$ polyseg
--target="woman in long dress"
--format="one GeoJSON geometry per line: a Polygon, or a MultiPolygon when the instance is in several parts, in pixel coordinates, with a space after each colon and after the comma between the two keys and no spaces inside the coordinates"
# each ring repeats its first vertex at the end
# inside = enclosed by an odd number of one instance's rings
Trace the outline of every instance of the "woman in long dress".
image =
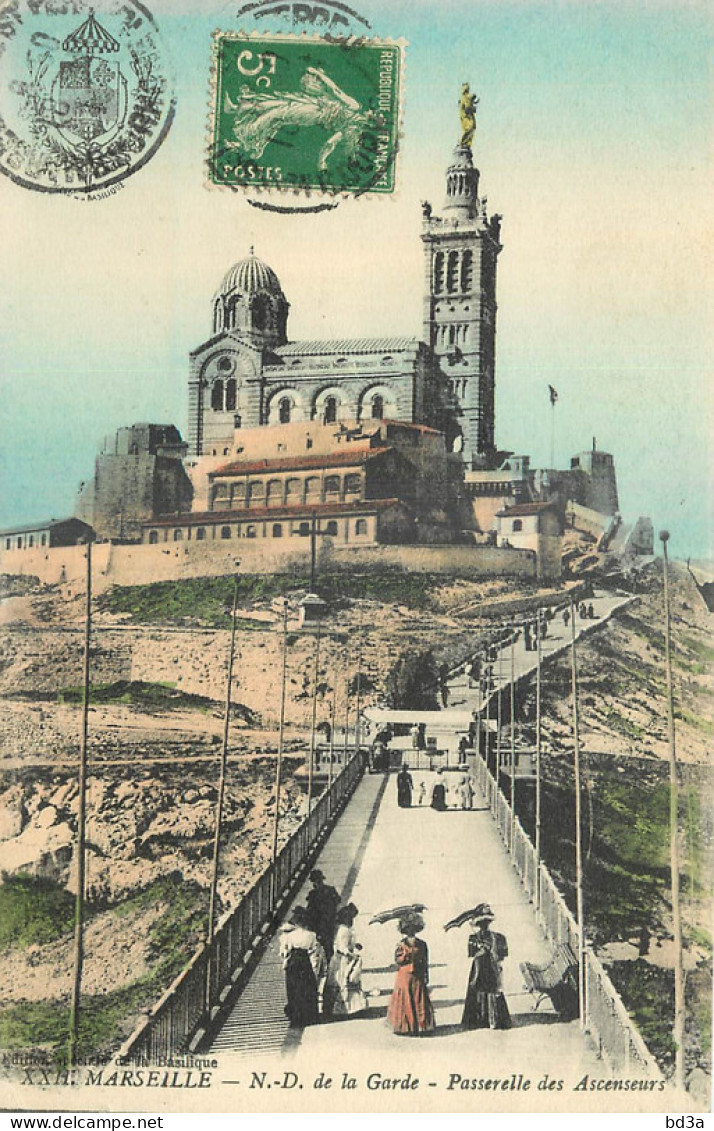
{"type": "Polygon", "coordinates": [[[446,788],[441,768],[437,768],[436,777],[431,790],[430,806],[437,811],[445,811],[447,807],[446,792],[446,788]]]}
{"type": "Polygon", "coordinates": [[[399,807],[411,808],[412,798],[413,782],[410,774],[408,765],[404,765],[399,772],[397,776],[397,802],[399,807]]]}
{"type": "Polygon", "coordinates": [[[470,924],[475,930],[469,937],[468,952],[472,960],[469,976],[462,1020],[462,1025],[469,1029],[482,1028],[509,1029],[512,1023],[502,986],[502,963],[509,953],[505,935],[489,930],[494,917],[489,905],[482,905],[479,914],[471,919],[470,924]]]}
{"type": "Polygon", "coordinates": [[[353,925],[359,910],[351,903],[337,912],[333,955],[329,964],[324,996],[324,1012],[336,1018],[352,1016],[366,1010],[367,1001],[361,985],[362,969],[361,947],[357,941],[353,925]]]}
{"type": "Polygon", "coordinates": [[[325,953],[314,931],[310,929],[308,911],[302,907],[295,907],[289,921],[283,926],[280,944],[280,950],[285,976],[287,1004],[284,1008],[291,1027],[300,1028],[318,1023],[319,1017],[319,984],[325,975],[326,967],[325,953]]]}
{"type": "Polygon", "coordinates": [[[424,921],[420,914],[414,913],[399,920],[399,929],[402,936],[395,953],[395,960],[398,968],[387,1014],[388,1022],[396,1034],[415,1036],[433,1031],[435,1027],[435,1017],[428,991],[429,970],[427,944],[416,935],[424,929],[424,921]]]}

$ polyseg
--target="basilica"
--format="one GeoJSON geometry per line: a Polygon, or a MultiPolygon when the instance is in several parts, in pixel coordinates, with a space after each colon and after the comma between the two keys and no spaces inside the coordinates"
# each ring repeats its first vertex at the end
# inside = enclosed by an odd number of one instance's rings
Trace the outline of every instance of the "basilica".
{"type": "Polygon", "coordinates": [[[494,457],[494,365],[496,298],[496,261],[499,253],[500,217],[487,215],[485,201],[478,197],[479,176],[468,147],[458,147],[448,171],[443,216],[434,216],[430,204],[424,203],[422,238],[425,262],[425,286],[422,341],[407,337],[290,341],[288,334],[289,304],[275,272],[252,252],[227,272],[212,304],[212,336],[190,353],[188,450],[194,457],[232,455],[239,431],[309,421],[344,425],[389,419],[423,425],[444,433],[449,450],[459,452],[466,468],[484,466],[494,457]]]}

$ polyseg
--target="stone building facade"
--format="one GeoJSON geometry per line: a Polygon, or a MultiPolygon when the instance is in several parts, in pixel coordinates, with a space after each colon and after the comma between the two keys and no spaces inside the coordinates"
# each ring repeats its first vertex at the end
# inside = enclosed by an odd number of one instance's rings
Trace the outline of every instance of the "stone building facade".
{"type": "Polygon", "coordinates": [[[229,462],[199,459],[193,468],[196,504],[192,512],[143,524],[142,541],[152,544],[171,541],[305,536],[314,533],[331,538],[339,545],[400,542],[445,543],[453,540],[457,512],[447,504],[452,495],[449,458],[443,434],[423,426],[396,421],[351,422],[352,425],[296,422],[272,429],[236,430],[229,462]]]}
{"type": "Polygon", "coordinates": [[[560,577],[562,568],[562,524],[557,508],[553,503],[539,503],[515,504],[499,512],[497,516],[498,546],[532,551],[536,554],[537,578],[542,579],[551,579],[560,577]]]}
{"type": "Polygon", "coordinates": [[[81,486],[76,509],[77,515],[93,527],[98,538],[119,541],[135,541],[140,539],[142,522],[155,516],[190,509],[193,491],[183,463],[187,450],[178,430],[172,425],[136,424],[119,430],[106,439],[96,460],[94,478],[81,486]]]}

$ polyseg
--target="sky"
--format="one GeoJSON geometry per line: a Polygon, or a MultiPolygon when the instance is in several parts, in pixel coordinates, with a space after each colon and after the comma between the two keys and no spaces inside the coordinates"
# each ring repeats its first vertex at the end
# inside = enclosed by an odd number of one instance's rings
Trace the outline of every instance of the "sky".
{"type": "Polygon", "coordinates": [[[101,438],[132,422],[174,423],[186,432],[188,352],[210,336],[212,297],[227,269],[251,247],[277,272],[290,305],[289,338],[421,335],[422,288],[421,200],[443,203],[446,167],[459,136],[457,105],[462,81],[469,81],[480,98],[474,156],[490,211],[503,214],[498,276],[496,439],[500,448],[530,454],[536,467],[550,463],[549,383],[557,389],[555,456],[559,467],[593,443],[615,455],[624,518],[646,514],[671,532],[670,552],[677,557],[712,558],[712,365],[714,209],[712,187],[712,6],[687,0],[519,2],[482,0],[354,0],[375,35],[406,40],[398,187],[394,196],[347,200],[319,215],[278,215],[252,207],[242,192],[207,186],[205,160],[210,105],[210,33],[248,27],[235,5],[196,0],[155,0],[151,5],[174,68],[178,112],[167,138],[152,160],[110,198],[89,202],[31,191],[0,175],[0,375],[3,417],[0,432],[0,526],[71,515],[78,483],[91,475],[101,438]]]}

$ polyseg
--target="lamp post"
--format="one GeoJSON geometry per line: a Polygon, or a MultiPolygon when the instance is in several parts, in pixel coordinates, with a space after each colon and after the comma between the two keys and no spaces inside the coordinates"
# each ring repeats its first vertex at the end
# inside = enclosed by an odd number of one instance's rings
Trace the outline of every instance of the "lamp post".
{"type": "Polygon", "coordinates": [[[514,853],[515,833],[515,763],[516,759],[515,750],[515,622],[511,627],[510,652],[510,804],[511,810],[510,833],[510,854],[514,853]]]}
{"type": "Polygon", "coordinates": [[[541,697],[542,693],[541,676],[542,651],[541,630],[542,626],[541,621],[542,611],[539,606],[537,613],[536,629],[537,643],[536,686],[536,784],[535,807],[535,841],[536,871],[535,880],[536,910],[540,908],[540,870],[541,848],[541,697]]]}
{"type": "Polygon", "coordinates": [[[671,616],[669,582],[669,567],[667,545],[670,536],[668,531],[662,530],[659,535],[663,548],[663,564],[666,678],[667,690],[667,714],[668,722],[670,803],[669,807],[671,894],[673,925],[674,955],[674,1011],[673,1040],[675,1047],[675,1084],[681,1090],[684,1086],[684,1042],[685,1020],[684,977],[682,955],[682,931],[680,899],[679,828],[679,788],[675,733],[673,679],[671,649],[671,616]]]}
{"type": "MultiPolygon", "coordinates": [[[[206,941],[207,947],[211,947],[214,939],[220,852],[220,844],[225,794],[231,701],[232,679],[235,650],[236,619],[238,596],[238,581],[237,576],[234,580],[234,587],[231,618],[231,627],[226,686],[226,695],[223,725],[223,735],[215,819],[212,871],[206,941]]],[[[206,1003],[209,1010],[211,1005],[212,988],[212,961],[209,953],[207,965],[206,1003]]]]}
{"type": "Polygon", "coordinates": [[[91,575],[92,541],[86,541],[86,597],[83,663],[82,719],[78,775],[78,807],[76,853],[77,863],[74,926],[74,975],[70,1009],[68,1052],[68,1065],[71,1072],[76,1063],[79,1027],[82,975],[84,956],[84,899],[86,868],[86,798],[88,739],[88,719],[90,691],[91,602],[92,598],[91,575]]]}
{"type": "Polygon", "coordinates": [[[277,898],[277,886],[276,865],[278,850],[280,789],[281,785],[283,749],[284,743],[285,706],[287,667],[287,632],[288,602],[287,598],[283,598],[282,639],[282,665],[278,753],[277,751],[275,786],[275,809],[273,827],[271,893],[271,910],[275,909],[277,898]]]}
{"type": "Polygon", "coordinates": [[[314,662],[314,674],[312,692],[311,732],[310,749],[310,759],[308,769],[308,789],[307,812],[309,818],[312,806],[313,783],[316,742],[317,686],[319,675],[319,665],[321,634],[321,622],[318,622],[314,662]]]}
{"type": "Polygon", "coordinates": [[[576,647],[575,608],[571,595],[570,602],[571,651],[572,718],[574,759],[575,815],[576,914],[578,931],[578,984],[580,1023],[582,1028],[587,1028],[587,1005],[585,991],[585,971],[584,967],[585,947],[582,842],[582,813],[578,694],[576,647]]]}

